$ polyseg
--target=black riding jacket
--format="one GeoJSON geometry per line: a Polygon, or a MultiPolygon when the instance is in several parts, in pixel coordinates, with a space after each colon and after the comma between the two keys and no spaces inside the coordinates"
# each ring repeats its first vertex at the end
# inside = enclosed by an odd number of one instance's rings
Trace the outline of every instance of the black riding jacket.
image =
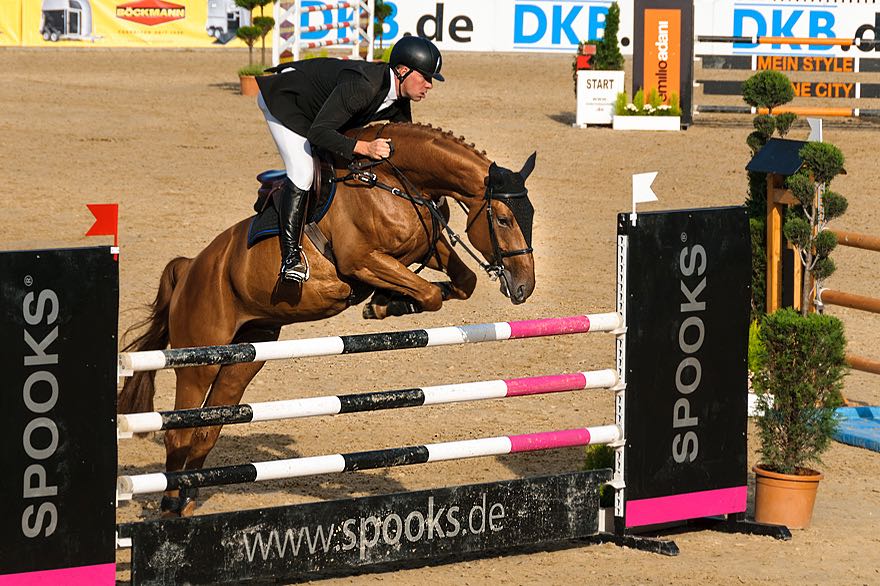
{"type": "Polygon", "coordinates": [[[389,120],[393,122],[412,122],[410,99],[400,97],[389,107],[378,113],[379,108],[387,96],[391,81],[391,72],[388,64],[328,58],[317,58],[284,64],[271,69],[274,75],[257,77],[257,82],[264,100],[271,114],[289,129],[306,138],[313,145],[352,160],[356,140],[341,134],[347,130],[364,126],[376,120],[389,120]]]}

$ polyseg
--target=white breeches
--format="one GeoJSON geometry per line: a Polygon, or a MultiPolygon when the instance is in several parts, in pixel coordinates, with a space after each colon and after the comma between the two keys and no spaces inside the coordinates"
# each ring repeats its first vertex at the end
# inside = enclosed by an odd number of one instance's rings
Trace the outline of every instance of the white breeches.
{"type": "Polygon", "coordinates": [[[314,173],[311,148],[307,139],[287,128],[269,112],[262,95],[258,95],[258,104],[266,119],[269,129],[284,163],[287,176],[298,189],[307,190],[311,188],[313,181],[314,173]]]}

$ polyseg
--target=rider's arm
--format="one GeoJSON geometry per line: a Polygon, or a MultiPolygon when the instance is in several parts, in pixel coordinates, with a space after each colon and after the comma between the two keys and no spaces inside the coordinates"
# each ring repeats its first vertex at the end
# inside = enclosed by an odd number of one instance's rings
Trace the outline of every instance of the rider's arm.
{"type": "Polygon", "coordinates": [[[365,82],[345,82],[336,86],[318,113],[308,132],[307,138],[310,143],[347,159],[352,159],[356,151],[357,141],[353,138],[342,135],[338,130],[343,127],[354,117],[368,108],[374,97],[374,92],[370,84],[365,82]]]}

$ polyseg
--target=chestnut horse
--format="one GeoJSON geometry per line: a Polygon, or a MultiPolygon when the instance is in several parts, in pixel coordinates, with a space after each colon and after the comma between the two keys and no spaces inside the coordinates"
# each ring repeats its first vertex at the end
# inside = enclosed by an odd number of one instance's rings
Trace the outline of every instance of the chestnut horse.
{"type": "MultiPolygon", "coordinates": [[[[131,329],[148,326],[125,350],[147,350],[277,340],[283,325],[331,317],[375,294],[364,310],[365,317],[381,318],[391,314],[439,310],[446,299],[468,299],[476,287],[476,278],[440,231],[449,215],[446,197],[460,202],[467,211],[467,239],[488,262],[480,265],[501,280],[501,290],[515,305],[524,302],[534,290],[535,278],[531,241],[532,210],[524,183],[534,164],[534,154],[519,173],[499,167],[461,139],[430,126],[411,124],[373,126],[361,131],[390,138],[395,152],[389,160],[368,167],[355,178],[339,183],[334,201],[318,225],[332,247],[335,265],[305,237],[303,246],[311,265],[311,278],[302,285],[278,281],[279,247],[275,237],[247,246],[249,219],[239,222],[219,235],[193,259],[178,257],[165,266],[149,318],[131,329]],[[408,268],[416,262],[447,274],[450,282],[431,283],[408,268]],[[434,203],[434,217],[426,202],[434,203]]],[[[246,388],[265,363],[203,366],[177,369],[175,409],[238,404],[246,388]]],[[[200,469],[220,434],[221,426],[166,431],[166,471],[200,469]]],[[[118,401],[119,413],[153,411],[155,372],[139,372],[126,380],[118,401]]],[[[161,503],[165,515],[189,515],[195,507],[195,489],[167,492],[161,503]]]]}

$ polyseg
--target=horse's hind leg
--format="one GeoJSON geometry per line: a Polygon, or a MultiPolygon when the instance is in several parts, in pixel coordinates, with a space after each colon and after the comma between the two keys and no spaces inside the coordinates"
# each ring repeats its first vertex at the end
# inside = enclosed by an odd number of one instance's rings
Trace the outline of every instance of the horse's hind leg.
{"type": "MultiPolygon", "coordinates": [[[[265,364],[264,362],[223,365],[214,379],[203,406],[235,405],[239,403],[248,385],[265,364]]],[[[190,432],[186,460],[181,469],[194,470],[202,468],[208,455],[215,445],[222,429],[222,425],[181,430],[190,432]]],[[[265,341],[274,341],[278,339],[281,328],[250,328],[246,326],[234,338],[233,343],[265,341]]],[[[195,510],[197,489],[184,489],[180,491],[179,512],[180,516],[189,516],[195,510]]]]}
{"type": "MultiPolygon", "coordinates": [[[[212,383],[216,378],[220,370],[220,366],[206,366],[202,367],[182,368],[176,370],[176,392],[174,410],[197,408],[201,406],[212,383]]],[[[193,429],[189,428],[169,430],[165,432],[164,440],[166,451],[166,471],[170,472],[183,470],[188,459],[192,441],[193,429]]],[[[164,516],[175,516],[179,515],[187,497],[180,491],[175,490],[166,492],[161,504],[161,509],[164,516]]]]}

